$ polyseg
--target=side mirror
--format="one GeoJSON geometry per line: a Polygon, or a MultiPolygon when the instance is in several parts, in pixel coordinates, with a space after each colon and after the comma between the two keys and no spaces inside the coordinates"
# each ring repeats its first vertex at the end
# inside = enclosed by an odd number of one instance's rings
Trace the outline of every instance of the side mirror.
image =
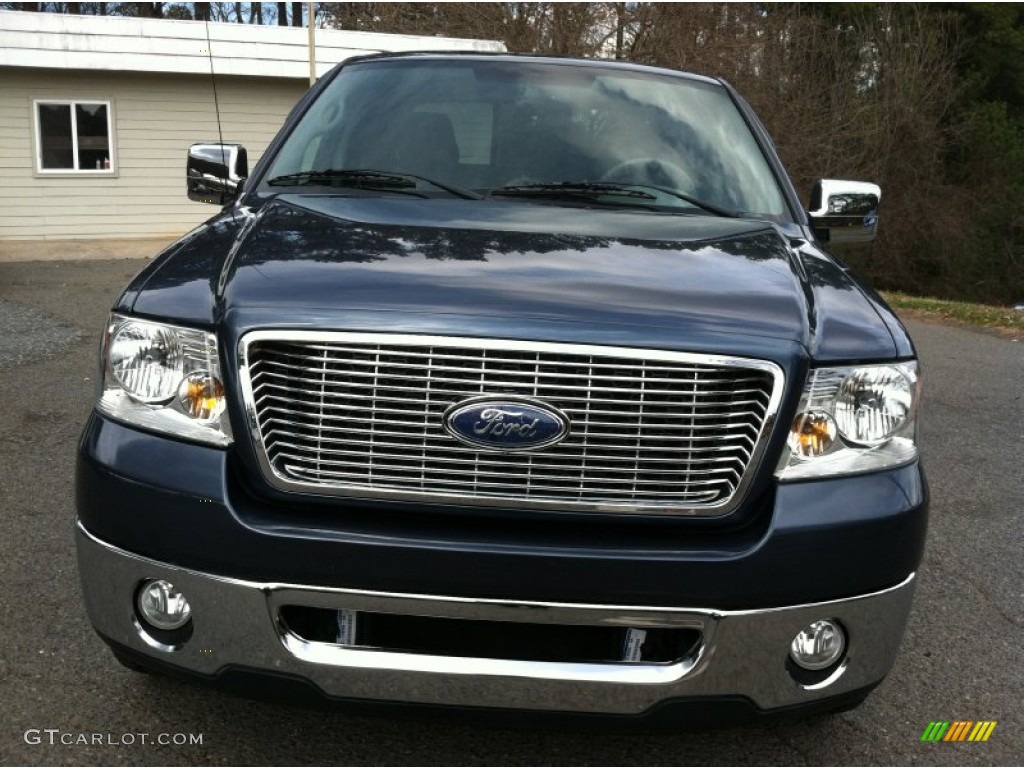
{"type": "Polygon", "coordinates": [[[233,201],[238,195],[242,182],[248,175],[247,153],[244,147],[238,144],[201,143],[193,145],[189,148],[186,173],[187,193],[190,200],[220,205],[224,205],[233,201]]]}
{"type": "Polygon", "coordinates": [[[877,235],[878,211],[881,194],[879,186],[873,183],[824,179],[817,182],[812,190],[809,214],[813,230],[822,239],[831,243],[864,243],[873,241],[877,235]]]}

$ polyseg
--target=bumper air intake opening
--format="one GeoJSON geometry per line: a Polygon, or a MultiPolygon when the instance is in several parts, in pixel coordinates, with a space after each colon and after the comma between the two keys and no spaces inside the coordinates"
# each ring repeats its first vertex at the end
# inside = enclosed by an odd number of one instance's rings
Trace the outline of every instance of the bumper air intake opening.
{"type": "Polygon", "coordinates": [[[566,663],[611,663],[674,664],[696,657],[703,636],[699,630],[686,628],[645,628],[473,620],[337,610],[293,605],[281,606],[279,617],[285,631],[308,643],[320,643],[368,650],[441,656],[566,663]]]}

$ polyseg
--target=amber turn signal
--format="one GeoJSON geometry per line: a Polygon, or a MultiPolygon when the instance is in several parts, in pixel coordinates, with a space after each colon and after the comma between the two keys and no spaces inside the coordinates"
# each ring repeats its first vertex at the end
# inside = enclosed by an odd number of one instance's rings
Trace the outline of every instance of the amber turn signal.
{"type": "Polygon", "coordinates": [[[823,455],[829,450],[835,441],[836,433],[836,424],[830,415],[822,411],[811,411],[798,414],[793,423],[789,437],[789,445],[793,453],[802,458],[811,458],[823,455]]]}
{"type": "Polygon", "coordinates": [[[207,421],[217,416],[224,410],[224,389],[222,383],[216,378],[204,372],[195,372],[186,377],[179,386],[179,401],[185,413],[195,419],[207,421]]]}

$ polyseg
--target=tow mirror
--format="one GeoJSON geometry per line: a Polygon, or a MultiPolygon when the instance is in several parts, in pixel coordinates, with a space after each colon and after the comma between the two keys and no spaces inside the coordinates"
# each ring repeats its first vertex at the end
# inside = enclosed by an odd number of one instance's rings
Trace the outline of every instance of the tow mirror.
{"type": "Polygon", "coordinates": [[[873,183],[826,179],[817,182],[812,189],[809,214],[813,230],[821,239],[833,243],[864,243],[873,241],[876,237],[878,221],[878,212],[881,194],[879,186],[873,183]]]}
{"type": "Polygon", "coordinates": [[[189,148],[187,164],[187,193],[190,200],[220,205],[224,205],[233,201],[239,194],[243,181],[248,175],[247,151],[241,144],[223,144],[210,142],[194,144],[189,148]]]}

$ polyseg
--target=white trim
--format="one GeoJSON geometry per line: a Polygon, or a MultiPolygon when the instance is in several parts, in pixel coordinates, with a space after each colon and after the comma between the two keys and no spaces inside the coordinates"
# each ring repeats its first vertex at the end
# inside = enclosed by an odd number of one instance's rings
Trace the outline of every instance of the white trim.
{"type": "Polygon", "coordinates": [[[34,124],[35,152],[34,174],[38,176],[90,176],[107,177],[118,176],[118,167],[114,131],[113,100],[108,98],[76,98],[72,99],[43,97],[32,99],[32,119],[34,124]],[[79,163],[78,140],[76,106],[84,104],[101,104],[106,107],[107,125],[107,133],[110,168],[102,169],[84,169],[77,167],[79,163]],[[39,105],[68,105],[70,108],[73,168],[44,168],[42,162],[42,146],[41,123],[39,109],[39,105]]]}
{"type": "MultiPolygon", "coordinates": [[[[12,11],[0,11],[0,68],[5,67],[210,74],[210,50],[217,75],[273,77],[309,80],[308,30],[304,28],[209,22],[210,45],[206,40],[207,24],[192,21],[12,11]]],[[[460,51],[505,52],[505,46],[498,41],[346,31],[316,28],[316,75],[323,75],[336,64],[354,56],[391,51],[460,51]]]]}

